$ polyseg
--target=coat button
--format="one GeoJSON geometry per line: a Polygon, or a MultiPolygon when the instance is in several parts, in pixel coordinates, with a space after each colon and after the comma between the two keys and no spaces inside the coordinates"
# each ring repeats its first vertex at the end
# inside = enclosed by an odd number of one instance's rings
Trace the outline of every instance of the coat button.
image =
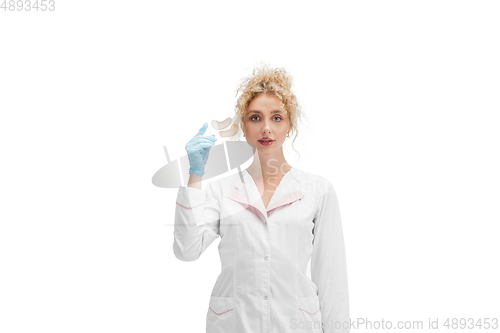
{"type": "Polygon", "coordinates": [[[264,296],[264,300],[267,300],[267,296],[264,296]]]}
{"type": "Polygon", "coordinates": [[[268,260],[268,256],[264,257],[264,260],[267,261],[268,260]]]}

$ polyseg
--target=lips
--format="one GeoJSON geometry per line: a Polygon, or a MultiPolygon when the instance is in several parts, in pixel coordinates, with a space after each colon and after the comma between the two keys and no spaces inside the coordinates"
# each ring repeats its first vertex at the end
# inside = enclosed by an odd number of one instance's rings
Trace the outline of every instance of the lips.
{"type": "Polygon", "coordinates": [[[271,146],[273,144],[274,140],[269,138],[264,138],[266,139],[261,139],[257,141],[261,144],[260,145],[264,146],[268,147],[266,146],[271,146]]]}

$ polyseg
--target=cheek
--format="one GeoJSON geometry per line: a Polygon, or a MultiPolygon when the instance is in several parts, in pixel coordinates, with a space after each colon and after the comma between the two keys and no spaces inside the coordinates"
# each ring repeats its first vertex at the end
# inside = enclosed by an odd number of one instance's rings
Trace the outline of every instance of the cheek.
{"type": "Polygon", "coordinates": [[[256,131],[256,126],[252,126],[252,123],[248,122],[244,125],[245,133],[246,131],[249,135],[250,134],[256,131]]]}

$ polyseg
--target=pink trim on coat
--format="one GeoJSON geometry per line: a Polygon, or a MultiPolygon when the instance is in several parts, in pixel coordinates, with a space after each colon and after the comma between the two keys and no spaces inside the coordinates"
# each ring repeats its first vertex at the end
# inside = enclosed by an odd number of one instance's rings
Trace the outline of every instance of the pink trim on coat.
{"type": "Polygon", "coordinates": [[[312,315],[313,314],[317,313],[317,312],[321,310],[319,309],[315,312],[311,313],[301,308],[298,308],[301,310],[307,313],[312,315]]]}
{"type": "Polygon", "coordinates": [[[212,312],[213,312],[217,315],[221,315],[225,313],[233,310],[234,309],[230,309],[221,313],[217,313],[212,309],[210,308],[212,307],[209,307],[212,312]]]}

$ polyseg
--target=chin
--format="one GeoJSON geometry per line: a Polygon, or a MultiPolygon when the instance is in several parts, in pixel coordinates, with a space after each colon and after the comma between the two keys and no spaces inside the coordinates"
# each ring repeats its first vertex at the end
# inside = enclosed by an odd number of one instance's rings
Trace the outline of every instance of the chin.
{"type": "Polygon", "coordinates": [[[274,142],[272,146],[268,147],[262,147],[258,142],[256,148],[260,153],[267,154],[273,153],[278,150],[281,146],[280,144],[276,144],[276,142],[274,142]]]}

